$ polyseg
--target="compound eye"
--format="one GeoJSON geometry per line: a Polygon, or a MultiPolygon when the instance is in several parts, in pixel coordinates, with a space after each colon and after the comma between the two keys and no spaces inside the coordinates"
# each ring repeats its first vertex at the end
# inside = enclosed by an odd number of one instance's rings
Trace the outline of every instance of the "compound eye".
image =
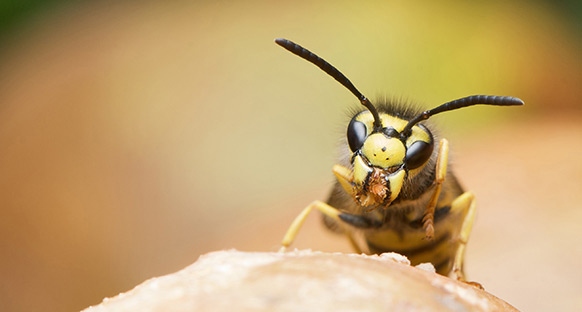
{"type": "Polygon", "coordinates": [[[366,138],[366,134],[367,130],[365,124],[359,121],[352,119],[348,125],[347,136],[349,146],[352,152],[354,152],[361,148],[366,138]]]}
{"type": "Polygon", "coordinates": [[[431,139],[431,144],[423,141],[417,141],[412,144],[407,150],[405,160],[406,167],[409,169],[415,169],[423,165],[430,157],[432,153],[433,149],[433,143],[431,139]]]}

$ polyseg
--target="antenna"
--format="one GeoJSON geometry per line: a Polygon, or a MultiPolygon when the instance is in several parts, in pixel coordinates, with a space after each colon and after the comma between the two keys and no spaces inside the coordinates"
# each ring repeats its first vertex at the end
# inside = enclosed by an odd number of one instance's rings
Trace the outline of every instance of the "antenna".
{"type": "Polygon", "coordinates": [[[481,95],[473,95],[450,101],[430,110],[425,111],[410,120],[401,133],[403,135],[409,132],[414,125],[421,121],[425,120],[434,115],[443,112],[457,109],[469,106],[481,104],[484,105],[509,106],[524,105],[524,102],[519,98],[503,96],[481,95]]]}
{"type": "Polygon", "coordinates": [[[358,98],[362,105],[366,107],[372,114],[374,118],[374,128],[379,129],[382,127],[381,121],[378,113],[376,109],[373,105],[364,95],[359,92],[349,79],[333,66],[315,54],[295,43],[286,39],[278,38],[274,42],[294,54],[312,63],[332,77],[349,90],[358,98]]]}

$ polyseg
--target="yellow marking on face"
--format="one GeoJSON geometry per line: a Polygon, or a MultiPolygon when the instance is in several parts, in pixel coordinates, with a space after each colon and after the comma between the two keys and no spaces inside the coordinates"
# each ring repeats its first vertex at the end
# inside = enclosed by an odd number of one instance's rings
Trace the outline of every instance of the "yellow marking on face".
{"type": "Polygon", "coordinates": [[[419,126],[415,125],[412,129],[412,131],[410,136],[406,141],[406,145],[409,146],[416,141],[423,141],[427,143],[430,143],[430,136],[426,131],[419,127],[419,126]]]}
{"type": "MultiPolygon", "coordinates": [[[[406,125],[408,121],[384,113],[380,113],[380,117],[383,127],[391,127],[400,132],[406,125]]],[[[366,111],[356,116],[356,120],[361,122],[365,124],[369,135],[373,127],[373,123],[374,121],[373,116],[370,112],[366,111]]]]}
{"type": "Polygon", "coordinates": [[[395,174],[394,174],[388,178],[390,184],[389,185],[391,194],[390,197],[390,202],[394,201],[398,196],[402,187],[405,175],[405,170],[400,170],[400,171],[395,174]]]}
{"type": "Polygon", "coordinates": [[[381,114],[381,120],[384,127],[391,127],[393,128],[399,132],[401,132],[408,123],[408,121],[397,117],[386,114],[381,114]]]}
{"type": "Polygon", "coordinates": [[[373,170],[365,163],[360,155],[357,155],[354,159],[354,163],[353,180],[356,184],[357,185],[361,186],[364,182],[369,173],[373,170]]]}
{"type": "MultiPolygon", "coordinates": [[[[408,123],[408,121],[400,118],[383,113],[380,113],[380,117],[383,127],[393,128],[400,133],[408,123]]],[[[411,130],[412,131],[410,136],[405,143],[409,146],[414,142],[418,140],[430,142],[430,135],[425,131],[417,125],[414,125],[411,130]]],[[[356,120],[364,123],[366,127],[368,136],[370,134],[373,128],[373,121],[374,123],[373,115],[369,112],[365,111],[357,116],[356,120]]]]}
{"type": "Polygon", "coordinates": [[[396,138],[389,138],[381,133],[374,133],[366,139],[361,149],[362,154],[367,158],[371,165],[380,167],[385,169],[394,166],[402,164],[406,153],[406,149],[401,141],[396,138]]]}
{"type": "MultiPolygon", "coordinates": [[[[384,127],[391,127],[400,132],[403,128],[407,125],[408,121],[385,113],[379,113],[383,128],[384,127]]],[[[374,121],[373,116],[370,112],[366,111],[356,116],[356,120],[364,123],[369,131],[373,128],[373,123],[374,121]]]]}

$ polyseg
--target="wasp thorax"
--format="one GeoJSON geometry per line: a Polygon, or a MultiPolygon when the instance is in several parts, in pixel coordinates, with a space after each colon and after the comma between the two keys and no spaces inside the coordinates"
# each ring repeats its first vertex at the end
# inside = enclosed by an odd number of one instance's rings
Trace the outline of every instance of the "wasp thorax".
{"type": "Polygon", "coordinates": [[[392,137],[388,137],[381,133],[373,133],[365,141],[361,149],[361,152],[371,165],[386,169],[394,166],[398,166],[403,163],[406,153],[406,149],[403,143],[399,139],[392,137]]]}

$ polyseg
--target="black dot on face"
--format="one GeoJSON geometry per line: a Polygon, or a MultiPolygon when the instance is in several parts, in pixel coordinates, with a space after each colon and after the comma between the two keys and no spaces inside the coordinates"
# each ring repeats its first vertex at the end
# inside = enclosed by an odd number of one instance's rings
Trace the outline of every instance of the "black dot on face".
{"type": "Polygon", "coordinates": [[[376,156],[375,152],[374,155],[375,156],[376,156]]]}
{"type": "Polygon", "coordinates": [[[389,157],[387,157],[386,160],[389,160],[389,157]]]}
{"type": "Polygon", "coordinates": [[[383,147],[382,150],[384,153],[386,151],[386,147],[383,147]]]}

